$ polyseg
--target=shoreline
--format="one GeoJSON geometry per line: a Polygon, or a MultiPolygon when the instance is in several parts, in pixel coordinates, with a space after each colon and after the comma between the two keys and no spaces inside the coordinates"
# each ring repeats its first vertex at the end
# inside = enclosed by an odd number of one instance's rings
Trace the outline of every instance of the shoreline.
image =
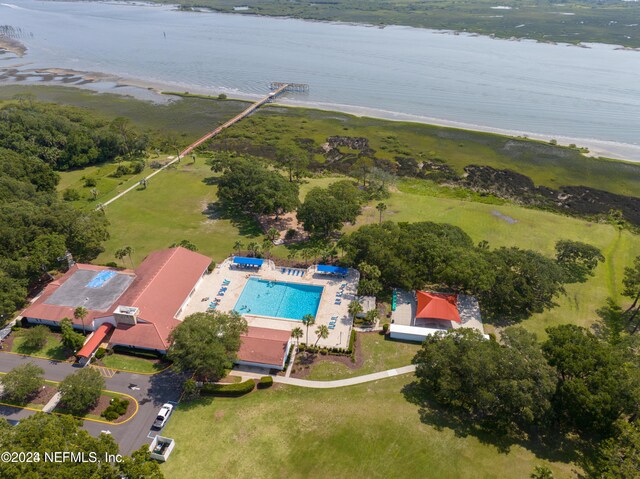
{"type": "Polygon", "coordinates": [[[13,54],[17,57],[23,57],[27,50],[26,46],[17,40],[0,34],[0,54],[5,53],[9,53],[13,54]]]}
{"type": "MultiPolygon", "coordinates": [[[[524,138],[549,143],[554,139],[558,146],[568,147],[573,144],[578,148],[587,148],[589,152],[582,152],[585,156],[623,162],[640,163],[640,144],[636,145],[604,140],[553,135],[507,129],[438,118],[351,105],[319,102],[307,102],[281,96],[275,104],[282,107],[303,108],[337,112],[362,117],[368,117],[388,121],[409,122],[519,138],[524,138]]],[[[116,75],[61,68],[45,68],[18,70],[17,66],[0,69],[0,87],[4,85],[59,85],[81,88],[100,93],[108,93],[134,97],[140,100],[162,103],[172,101],[171,96],[163,93],[170,91],[179,92],[187,86],[176,84],[174,85],[142,79],[120,77],[116,75]]],[[[232,89],[219,88],[213,89],[188,87],[188,92],[193,94],[208,95],[214,97],[221,93],[226,94],[228,100],[255,101],[265,94],[251,94],[232,89]]]]}

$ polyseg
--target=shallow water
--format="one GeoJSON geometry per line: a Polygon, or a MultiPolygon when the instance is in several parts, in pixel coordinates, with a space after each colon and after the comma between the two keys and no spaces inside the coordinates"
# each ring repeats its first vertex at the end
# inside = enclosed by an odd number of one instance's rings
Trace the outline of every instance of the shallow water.
{"type": "Polygon", "coordinates": [[[0,4],[0,24],[10,25],[29,33],[20,39],[29,48],[24,58],[0,62],[0,67],[26,63],[21,68],[66,68],[82,71],[102,72],[162,85],[178,91],[239,93],[258,96],[266,92],[270,81],[302,82],[312,85],[308,95],[296,95],[296,101],[330,108],[338,104],[343,109],[385,117],[414,115],[497,129],[524,131],[550,136],[600,140],[637,146],[640,155],[640,52],[617,50],[613,46],[595,45],[590,48],[499,40],[478,36],[456,35],[405,27],[380,28],[261,17],[175,11],[172,7],[108,3],[17,0],[0,4]]]}

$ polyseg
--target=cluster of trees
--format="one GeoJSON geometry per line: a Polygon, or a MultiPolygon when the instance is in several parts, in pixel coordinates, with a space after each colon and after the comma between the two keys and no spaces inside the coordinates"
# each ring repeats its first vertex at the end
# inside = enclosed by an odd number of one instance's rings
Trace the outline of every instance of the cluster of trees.
{"type": "Polygon", "coordinates": [[[127,119],[120,117],[110,121],[78,108],[37,102],[28,96],[21,96],[16,103],[9,104],[0,109],[0,144],[5,148],[30,157],[38,158],[57,170],[65,170],[113,160],[118,157],[133,159],[141,156],[149,145],[149,136],[136,130],[127,119]]]}
{"type": "Polygon", "coordinates": [[[113,456],[119,453],[118,445],[111,435],[102,434],[96,438],[80,427],[80,423],[71,416],[39,413],[22,420],[15,426],[10,425],[5,419],[0,418],[0,450],[12,453],[18,452],[40,453],[42,460],[32,462],[22,461],[18,462],[0,461],[0,476],[4,479],[18,479],[42,477],[71,478],[80,478],[99,477],[105,479],[119,479],[123,477],[131,479],[162,479],[163,475],[157,462],[151,460],[147,444],[128,456],[124,456],[121,462],[109,462],[104,460],[106,454],[113,456]],[[43,456],[45,452],[53,453],[59,451],[66,451],[74,453],[85,453],[88,459],[91,452],[101,460],[94,462],[88,460],[83,462],[65,461],[54,463],[44,460],[43,456]]]}
{"type": "Polygon", "coordinates": [[[23,105],[11,105],[0,110],[0,204],[0,323],[23,305],[28,286],[42,279],[46,272],[57,269],[61,266],[59,259],[69,250],[77,260],[88,261],[96,257],[102,250],[102,242],[108,238],[106,217],[100,212],[81,212],[58,200],[56,189],[59,178],[54,169],[67,167],[64,159],[71,154],[61,151],[62,146],[71,150],[70,130],[64,125],[70,124],[69,128],[85,128],[93,134],[96,130],[82,112],[62,107],[27,103],[23,105]]]}
{"type": "Polygon", "coordinates": [[[303,223],[304,229],[309,232],[326,236],[335,231],[341,229],[345,222],[355,223],[357,217],[361,212],[361,206],[366,200],[365,195],[350,180],[344,180],[333,183],[326,189],[315,187],[308,192],[304,201],[298,210],[297,215],[298,220],[303,223]]]}
{"type": "Polygon", "coordinates": [[[210,161],[213,171],[224,171],[218,182],[218,198],[226,205],[236,210],[255,215],[272,214],[278,215],[295,210],[299,203],[299,189],[296,183],[290,182],[277,171],[269,170],[257,160],[244,157],[240,157],[229,161],[222,162],[218,160],[210,161]]]}
{"type": "Polygon", "coordinates": [[[635,419],[640,411],[640,359],[637,354],[637,346],[614,344],[582,327],[568,324],[546,329],[549,338],[540,345],[535,335],[519,327],[506,328],[501,334],[501,342],[485,339],[476,331],[464,328],[439,334],[427,340],[414,359],[419,386],[418,394],[428,405],[430,400],[445,407],[452,416],[477,428],[495,434],[518,438],[535,436],[539,438],[573,433],[596,443],[603,439],[612,438],[602,443],[595,477],[638,477],[634,475],[602,475],[601,471],[633,467],[632,457],[640,457],[640,446],[638,424],[635,419]],[[615,455],[615,447],[626,447],[629,456],[615,455]]]}
{"type": "Polygon", "coordinates": [[[345,252],[345,260],[352,265],[368,265],[367,270],[376,267],[365,279],[369,281],[374,280],[384,287],[399,287],[407,289],[420,289],[427,286],[480,296],[484,315],[515,319],[521,319],[554,306],[554,299],[563,292],[563,284],[578,281],[584,281],[603,258],[598,249],[583,243],[568,241],[559,242],[557,246],[557,258],[549,258],[534,251],[520,249],[515,247],[491,250],[486,242],[475,245],[470,237],[460,228],[447,224],[438,224],[430,222],[406,223],[384,222],[378,225],[367,225],[340,240],[339,245],[345,252]]]}
{"type": "Polygon", "coordinates": [[[170,334],[170,347],[168,356],[177,370],[191,372],[198,379],[208,381],[215,381],[225,376],[225,369],[231,368],[241,344],[240,335],[247,332],[248,328],[246,320],[235,311],[224,313],[215,311],[204,313],[195,313],[185,318],[170,334]]]}

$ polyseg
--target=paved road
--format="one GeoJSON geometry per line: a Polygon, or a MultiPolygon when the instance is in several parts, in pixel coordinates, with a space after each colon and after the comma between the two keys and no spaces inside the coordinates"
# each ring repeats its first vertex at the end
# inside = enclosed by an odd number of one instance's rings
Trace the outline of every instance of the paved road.
{"type": "MultiPolygon", "coordinates": [[[[275,383],[284,384],[301,387],[322,389],[343,387],[365,383],[414,372],[416,368],[414,364],[402,367],[350,378],[330,381],[323,381],[309,380],[279,376],[272,376],[275,383]]],[[[255,373],[240,371],[233,371],[229,374],[250,378],[259,378],[265,375],[255,373]]]]}
{"type": "MultiPolygon", "coordinates": [[[[126,423],[121,425],[106,424],[89,421],[84,421],[84,428],[97,437],[102,430],[109,430],[120,446],[120,453],[127,454],[146,443],[150,443],[151,439],[147,437],[151,432],[150,427],[161,405],[166,402],[178,402],[182,383],[184,378],[170,371],[166,371],[155,375],[145,375],[132,373],[116,372],[111,378],[105,378],[106,389],[127,394],[134,397],[139,403],[139,410],[136,416],[126,423]]],[[[46,380],[61,381],[68,375],[78,371],[78,368],[70,363],[54,361],[0,352],[0,372],[7,372],[15,367],[28,362],[32,362],[44,369],[46,380]]],[[[22,419],[35,413],[21,409],[0,406],[0,416],[10,419],[22,419]]],[[[159,432],[153,431],[151,437],[159,432]]]]}

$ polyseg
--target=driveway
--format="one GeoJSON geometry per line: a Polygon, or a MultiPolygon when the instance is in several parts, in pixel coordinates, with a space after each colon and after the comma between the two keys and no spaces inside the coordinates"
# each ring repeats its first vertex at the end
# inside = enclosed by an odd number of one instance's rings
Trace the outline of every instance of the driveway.
{"type": "MultiPolygon", "coordinates": [[[[154,436],[161,431],[151,431],[151,426],[161,405],[167,402],[177,403],[185,377],[169,370],[153,375],[149,375],[121,372],[116,372],[111,378],[105,378],[106,389],[127,394],[134,397],[139,403],[138,413],[129,421],[121,425],[97,423],[90,421],[84,421],[84,428],[93,435],[97,436],[103,431],[109,431],[118,443],[122,454],[129,454],[144,444],[149,444],[154,436]]],[[[0,352],[0,372],[7,372],[17,366],[31,362],[41,367],[45,372],[45,378],[54,381],[61,381],[70,374],[76,372],[79,368],[70,363],[60,362],[20,355],[0,352]]],[[[0,416],[9,419],[19,420],[29,416],[35,412],[0,405],[0,416]]]]}

